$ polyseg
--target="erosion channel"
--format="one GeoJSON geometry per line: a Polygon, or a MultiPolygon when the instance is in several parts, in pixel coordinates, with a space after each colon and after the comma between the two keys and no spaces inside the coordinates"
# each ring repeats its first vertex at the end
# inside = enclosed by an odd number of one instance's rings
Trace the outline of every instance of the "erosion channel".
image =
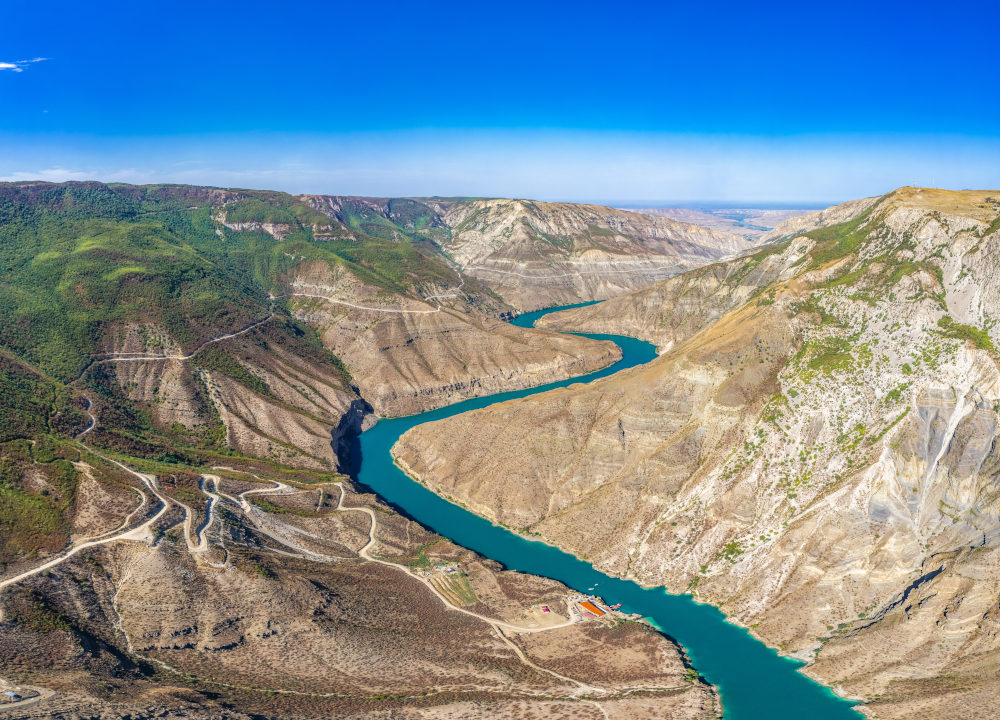
{"type": "MultiPolygon", "coordinates": [[[[626,369],[655,359],[655,346],[633,338],[614,335],[583,335],[591,338],[614,341],[622,348],[623,358],[609,367],[590,374],[529,389],[476,398],[409,417],[382,420],[360,436],[360,465],[356,478],[363,485],[436,532],[511,569],[555,579],[579,592],[599,595],[609,603],[622,603],[622,612],[637,613],[683,646],[697,672],[720,691],[725,720],[761,720],[765,718],[809,718],[813,720],[857,720],[861,717],[848,702],[798,671],[802,663],[779,655],[741,628],[728,622],[720,610],[695,601],[690,595],[670,595],[662,588],[649,588],[596,571],[590,564],[549,545],[524,538],[446,500],[414,481],[395,465],[390,451],[400,436],[414,426],[506,401],[577,383],[591,382],[626,369]]],[[[513,323],[528,328],[542,315],[566,308],[560,307],[520,315],[513,323]]]]}

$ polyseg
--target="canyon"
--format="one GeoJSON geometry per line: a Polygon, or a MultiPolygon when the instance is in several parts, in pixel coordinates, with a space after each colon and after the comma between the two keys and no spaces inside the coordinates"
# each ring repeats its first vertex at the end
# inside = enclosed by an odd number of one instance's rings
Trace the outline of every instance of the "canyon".
{"type": "Polygon", "coordinates": [[[535,574],[514,572],[435,533],[359,484],[364,434],[378,422],[483,398],[485,406],[407,429],[392,450],[397,466],[449,501],[524,536],[562,548],[607,574],[711,603],[766,644],[805,663],[804,672],[858,702],[870,718],[988,716],[997,690],[997,492],[1000,379],[997,330],[1000,193],[909,188],[783,219],[772,230],[741,235],[630,210],[514,199],[368,198],[177,186],[17,183],[0,185],[0,313],[0,505],[0,678],[54,693],[17,709],[21,717],[119,716],[216,717],[719,717],[721,700],[673,640],[624,615],[583,622],[571,587],[535,574]],[[658,358],[585,384],[568,382],[623,358],[615,341],[572,334],[636,337],[657,346],[658,358]],[[595,302],[544,315],[534,329],[507,322],[530,309],[595,302]],[[549,384],[560,388],[487,405],[487,396],[549,384]]]}
{"type": "Polygon", "coordinates": [[[689,668],[679,646],[650,628],[612,615],[586,625],[567,587],[544,578],[509,572],[408,520],[354,484],[358,435],[383,416],[409,414],[464,399],[580,375],[613,363],[621,354],[613,343],[515,327],[503,321],[519,309],[452,260],[443,248],[450,230],[425,203],[174,186],[20,183],[0,186],[0,231],[7,274],[0,284],[0,308],[8,321],[0,331],[0,517],[4,530],[0,539],[0,673],[9,687],[40,688],[41,694],[3,709],[14,717],[130,716],[135,717],[356,717],[656,717],[667,707],[678,717],[707,718],[719,715],[718,695],[689,668]],[[541,606],[560,623],[537,626],[541,606]],[[443,566],[460,569],[439,578],[443,566]]]}
{"type": "Polygon", "coordinates": [[[545,328],[634,335],[656,343],[662,353],[656,361],[589,386],[563,389],[414,428],[394,448],[397,461],[420,481],[484,516],[583,556],[608,573],[695,596],[718,607],[770,645],[808,662],[806,672],[865,702],[864,711],[875,717],[965,717],[990,715],[996,690],[995,664],[998,575],[990,568],[997,537],[996,443],[1000,397],[995,328],[1000,203],[989,193],[906,188],[788,221],[771,231],[767,248],[745,257],[707,266],[600,304],[552,314],[540,322],[545,328]]]}

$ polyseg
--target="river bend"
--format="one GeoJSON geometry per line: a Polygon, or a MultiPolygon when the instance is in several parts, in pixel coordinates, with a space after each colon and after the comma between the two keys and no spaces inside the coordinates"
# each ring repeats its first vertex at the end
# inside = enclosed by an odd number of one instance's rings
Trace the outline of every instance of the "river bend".
{"type": "MultiPolygon", "coordinates": [[[[591,382],[656,358],[655,346],[626,336],[588,334],[584,337],[613,341],[622,348],[623,358],[605,369],[579,377],[528,389],[472,399],[413,416],[382,420],[359,437],[360,460],[357,481],[437,533],[510,569],[556,579],[578,592],[599,595],[609,603],[622,603],[622,611],[640,614],[683,646],[696,670],[720,691],[725,720],[764,720],[808,718],[812,720],[859,720],[862,716],[852,708],[852,704],[797,671],[802,663],[779,655],[739,627],[726,621],[724,614],[712,606],[695,602],[690,595],[671,595],[661,588],[644,588],[634,582],[605,575],[587,563],[552,546],[523,538],[440,497],[403,473],[393,462],[390,450],[401,435],[414,426],[498,403],[581,382],[591,382]]],[[[529,328],[544,314],[565,308],[559,307],[518,316],[514,324],[529,328]]]]}

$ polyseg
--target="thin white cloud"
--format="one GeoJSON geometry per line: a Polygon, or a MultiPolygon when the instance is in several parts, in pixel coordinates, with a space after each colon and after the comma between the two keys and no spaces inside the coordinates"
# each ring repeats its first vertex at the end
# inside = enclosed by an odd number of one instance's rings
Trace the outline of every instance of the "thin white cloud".
{"type": "Polygon", "coordinates": [[[0,181],[7,182],[41,181],[54,182],[63,182],[71,180],[85,180],[93,177],[85,172],[71,170],[64,168],[55,167],[37,171],[21,172],[14,172],[5,176],[0,176],[0,181]]]}
{"type": "Polygon", "coordinates": [[[0,62],[0,71],[7,70],[14,72],[19,73],[32,64],[44,61],[48,59],[44,57],[38,57],[31,59],[14,61],[12,62],[0,62]]]}
{"type": "Polygon", "coordinates": [[[106,182],[122,182],[138,184],[157,182],[158,178],[157,173],[133,168],[124,168],[108,171],[80,170],[61,167],[53,167],[35,171],[16,171],[9,174],[0,176],[0,182],[29,182],[33,181],[50,182],[60,182],[96,180],[106,182]]]}

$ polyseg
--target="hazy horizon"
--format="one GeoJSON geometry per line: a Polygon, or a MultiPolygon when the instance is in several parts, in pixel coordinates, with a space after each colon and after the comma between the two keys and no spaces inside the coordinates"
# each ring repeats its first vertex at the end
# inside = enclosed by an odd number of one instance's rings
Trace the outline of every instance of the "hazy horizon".
{"type": "Polygon", "coordinates": [[[597,205],[626,210],[657,209],[683,209],[708,211],[761,209],[784,210],[810,210],[826,208],[855,198],[808,202],[790,202],[731,199],[727,200],[699,199],[690,200],[652,199],[621,199],[565,197],[541,197],[514,195],[470,195],[464,194],[434,195],[408,194],[393,195],[344,192],[323,193],[286,191],[276,187],[242,185],[238,186],[209,183],[169,182],[130,182],[116,179],[106,180],[75,173],[63,178],[54,175],[31,177],[20,173],[14,178],[8,177],[0,178],[0,183],[84,183],[91,182],[143,186],[168,185],[188,185],[232,190],[289,192],[294,195],[327,195],[343,197],[438,199],[511,199],[547,202],[597,205]]]}

